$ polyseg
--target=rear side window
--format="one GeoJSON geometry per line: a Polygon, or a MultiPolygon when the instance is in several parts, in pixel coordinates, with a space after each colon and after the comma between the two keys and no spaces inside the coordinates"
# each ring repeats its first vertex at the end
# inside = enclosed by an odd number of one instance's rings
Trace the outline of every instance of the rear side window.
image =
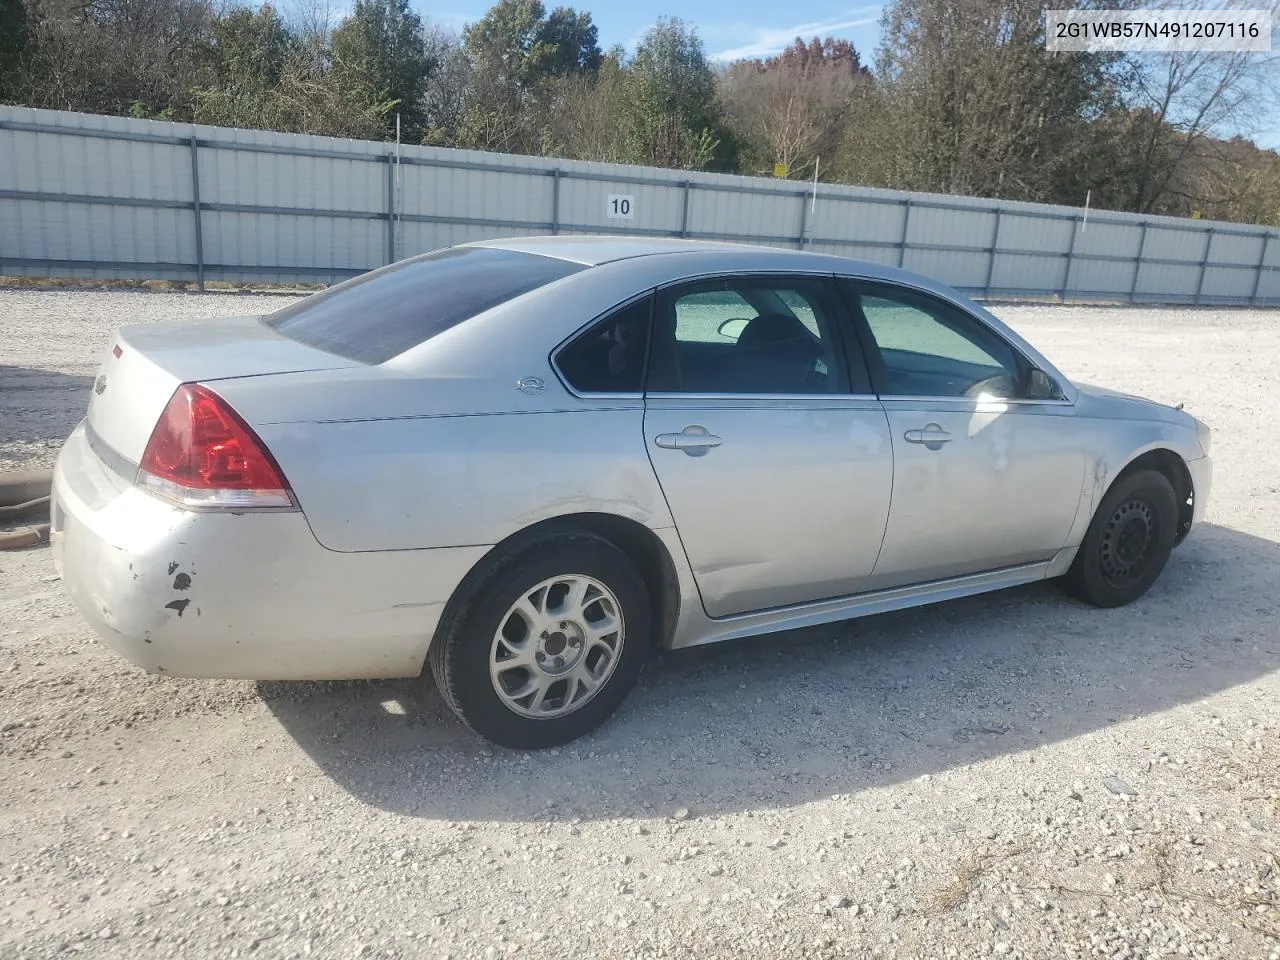
{"type": "Polygon", "coordinates": [[[538,255],[485,247],[458,247],[437,251],[392,264],[337,285],[266,316],[262,322],[291,339],[343,357],[371,364],[381,363],[482,312],[539,287],[584,269],[583,265],[538,255]]]}
{"type": "Polygon", "coordinates": [[[640,393],[642,389],[653,297],[647,296],[617,310],[582,333],[556,355],[555,362],[563,378],[577,391],[583,393],[640,393]]]}

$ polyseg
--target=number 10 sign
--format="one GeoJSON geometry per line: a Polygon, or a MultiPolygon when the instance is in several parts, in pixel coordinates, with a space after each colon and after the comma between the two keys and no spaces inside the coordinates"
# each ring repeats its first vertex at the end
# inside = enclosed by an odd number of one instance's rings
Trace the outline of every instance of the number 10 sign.
{"type": "Polygon", "coordinates": [[[606,207],[606,217],[612,219],[632,220],[634,216],[634,196],[612,194],[607,196],[606,207]]]}

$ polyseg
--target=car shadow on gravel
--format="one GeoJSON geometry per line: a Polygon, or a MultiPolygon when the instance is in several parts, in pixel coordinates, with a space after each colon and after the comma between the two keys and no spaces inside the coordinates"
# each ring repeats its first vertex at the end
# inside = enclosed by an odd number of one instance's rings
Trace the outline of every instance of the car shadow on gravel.
{"type": "Polygon", "coordinates": [[[913,610],[660,656],[613,720],[592,735],[557,751],[528,754],[490,749],[453,718],[428,680],[313,684],[259,683],[262,699],[288,732],[326,774],[366,804],[406,815],[461,820],[657,818],[685,806],[700,815],[793,805],[885,785],[1090,733],[1127,719],[1178,707],[1280,668],[1280,641],[1270,628],[1280,610],[1280,544],[1208,523],[1175,553],[1160,581],[1142,601],[1125,608],[1101,611],[1076,602],[1048,583],[913,610]]]}
{"type": "Polygon", "coordinates": [[[0,364],[0,450],[7,444],[41,444],[60,445],[84,415],[94,377],[70,375],[48,370],[0,364]]]}

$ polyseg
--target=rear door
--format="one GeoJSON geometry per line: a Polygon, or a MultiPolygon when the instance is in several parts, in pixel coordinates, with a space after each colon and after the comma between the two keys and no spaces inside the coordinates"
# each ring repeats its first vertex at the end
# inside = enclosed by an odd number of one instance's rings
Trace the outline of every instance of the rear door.
{"type": "Polygon", "coordinates": [[[838,296],[830,279],[812,276],[737,276],[678,284],[657,293],[645,404],[644,429],[649,455],[673,515],[708,614],[716,617],[855,593],[871,573],[885,529],[893,469],[888,423],[855,349],[852,366],[843,357],[836,315],[838,296]]]}
{"type": "Polygon", "coordinates": [[[916,583],[1050,559],[1066,542],[1081,496],[1085,454],[1080,427],[1066,399],[1030,399],[1024,395],[1029,361],[976,316],[929,294],[894,284],[849,281],[846,290],[874,383],[887,414],[894,452],[892,507],[874,578],[876,588],[916,583]]]}

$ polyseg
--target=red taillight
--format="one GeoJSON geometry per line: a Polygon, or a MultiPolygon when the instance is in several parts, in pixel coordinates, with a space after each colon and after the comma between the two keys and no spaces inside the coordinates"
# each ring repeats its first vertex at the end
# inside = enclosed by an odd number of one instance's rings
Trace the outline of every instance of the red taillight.
{"type": "Polygon", "coordinates": [[[169,401],[151,435],[140,464],[139,483],[163,497],[191,506],[244,508],[251,507],[291,507],[294,503],[280,470],[252,430],[221,397],[202,384],[181,384],[169,401]]]}

